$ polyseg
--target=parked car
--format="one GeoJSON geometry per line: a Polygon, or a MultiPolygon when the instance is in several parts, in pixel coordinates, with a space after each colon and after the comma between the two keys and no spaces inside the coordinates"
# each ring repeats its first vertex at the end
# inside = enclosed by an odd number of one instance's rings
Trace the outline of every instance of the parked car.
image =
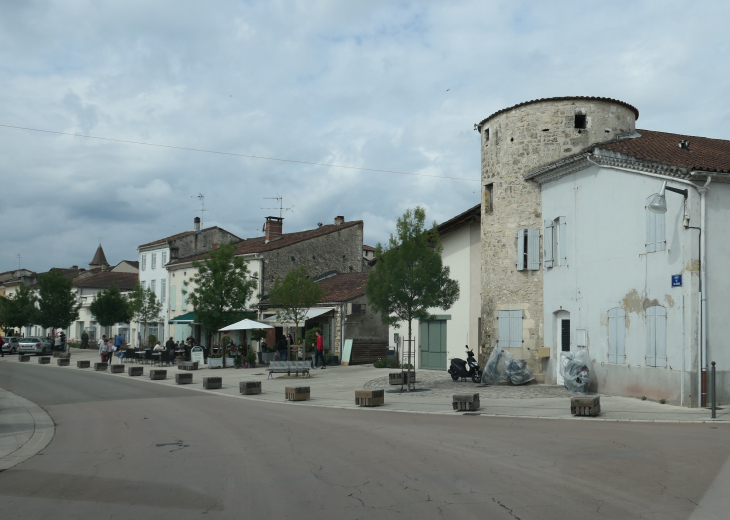
{"type": "Polygon", "coordinates": [[[2,338],[4,342],[2,349],[4,353],[15,354],[18,350],[19,345],[19,341],[21,338],[13,336],[8,337],[4,337],[2,338]]]}
{"type": "Polygon", "coordinates": [[[33,353],[39,355],[45,355],[51,352],[53,347],[53,343],[49,338],[33,337],[26,338],[20,338],[18,349],[18,352],[22,354],[29,354],[33,353]]]}

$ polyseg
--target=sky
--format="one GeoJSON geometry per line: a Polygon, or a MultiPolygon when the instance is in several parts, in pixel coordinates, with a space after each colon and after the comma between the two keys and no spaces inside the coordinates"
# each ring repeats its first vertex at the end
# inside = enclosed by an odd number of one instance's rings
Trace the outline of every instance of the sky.
{"type": "Polygon", "coordinates": [[[242,238],[259,237],[266,215],[277,215],[275,196],[283,197],[285,233],[309,229],[343,215],[347,221],[364,220],[364,243],[386,242],[406,208],[424,206],[429,221],[442,222],[479,203],[480,141],[473,125],[498,110],[531,99],[574,95],[605,96],[628,102],[641,110],[636,127],[730,140],[730,118],[727,26],[730,3],[718,1],[478,1],[438,2],[314,0],[310,1],[62,0],[3,0],[0,4],[0,126],[0,197],[0,272],[21,267],[41,272],[53,267],[86,266],[101,242],[111,264],[139,258],[136,246],[193,228],[193,218],[202,214],[204,227],[219,226],[242,238]],[[406,175],[248,158],[21,130],[11,126],[221,152],[419,174],[406,175]]]}

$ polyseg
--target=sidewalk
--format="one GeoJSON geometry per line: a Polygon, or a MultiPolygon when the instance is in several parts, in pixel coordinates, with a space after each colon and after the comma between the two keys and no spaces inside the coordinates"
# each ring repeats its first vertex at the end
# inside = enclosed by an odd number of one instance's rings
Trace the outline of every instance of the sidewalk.
{"type": "MultiPolygon", "coordinates": [[[[54,423],[45,411],[33,403],[1,388],[0,389],[0,471],[8,469],[33,456],[47,446],[53,437],[55,430],[54,423]]],[[[6,360],[9,356],[0,359],[6,360]]]]}
{"type": "MultiPolygon", "coordinates": [[[[355,409],[354,391],[364,389],[385,389],[385,405],[363,411],[392,411],[418,413],[453,414],[451,396],[456,393],[479,393],[481,402],[480,415],[510,417],[602,421],[671,422],[730,422],[730,409],[724,406],[717,413],[717,419],[711,419],[709,409],[685,408],[630,398],[601,395],[601,415],[595,418],[574,417],[570,413],[570,394],[562,387],[546,385],[506,386],[485,386],[467,382],[455,382],[444,372],[417,370],[417,392],[400,393],[400,387],[391,387],[388,383],[388,369],[376,369],[369,365],[353,366],[331,366],[324,370],[311,370],[311,378],[282,375],[276,375],[269,380],[265,366],[252,369],[202,369],[192,372],[194,383],[183,387],[207,393],[214,392],[232,397],[292,406],[313,406],[355,409]],[[310,386],[312,399],[302,402],[291,403],[284,400],[284,389],[288,386],[310,386]],[[240,396],[239,381],[262,381],[262,394],[253,396],[240,396]],[[219,390],[203,390],[202,377],[219,376],[223,378],[223,388],[219,390]]],[[[38,370],[77,370],[75,361],[87,359],[92,362],[92,369],[80,369],[93,373],[93,363],[100,361],[97,352],[72,349],[71,367],[58,367],[53,360],[51,365],[38,366],[38,370]]],[[[180,372],[176,366],[162,368],[167,370],[167,379],[163,381],[150,381],[149,370],[157,367],[144,365],[144,376],[131,378],[146,383],[176,386],[174,374],[180,372]]],[[[100,377],[130,377],[126,374],[104,373],[96,373],[100,377]]],[[[17,356],[11,356],[0,361],[17,363],[17,356]]],[[[32,356],[30,364],[38,363],[32,356]]]]}

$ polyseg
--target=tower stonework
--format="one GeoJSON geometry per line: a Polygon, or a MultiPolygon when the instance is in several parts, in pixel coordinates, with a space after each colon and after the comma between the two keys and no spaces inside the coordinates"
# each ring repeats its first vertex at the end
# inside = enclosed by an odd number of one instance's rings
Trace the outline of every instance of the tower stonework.
{"type": "MultiPolygon", "coordinates": [[[[544,382],[544,362],[538,355],[538,348],[544,347],[543,270],[543,225],[540,188],[537,184],[524,180],[525,175],[536,168],[574,154],[595,143],[609,141],[634,132],[639,110],[623,102],[606,98],[566,97],[531,101],[498,111],[476,125],[481,135],[482,223],[481,288],[482,308],[480,353],[484,361],[497,344],[499,337],[499,311],[522,311],[522,346],[517,348],[514,337],[508,351],[516,357],[526,359],[538,382],[544,382]],[[522,229],[539,231],[539,268],[518,270],[518,235],[522,229]]],[[[516,335],[513,321],[512,336],[516,335]]]]}

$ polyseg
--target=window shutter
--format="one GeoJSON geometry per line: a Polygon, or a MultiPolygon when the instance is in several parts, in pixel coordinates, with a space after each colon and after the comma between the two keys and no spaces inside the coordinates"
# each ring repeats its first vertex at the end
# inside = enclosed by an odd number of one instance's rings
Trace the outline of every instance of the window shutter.
{"type": "Polygon", "coordinates": [[[160,285],[161,298],[160,298],[163,303],[166,301],[166,280],[162,278],[160,285]]]}
{"type": "Polygon", "coordinates": [[[539,256],[540,246],[540,231],[537,229],[528,229],[528,263],[527,270],[539,270],[540,266],[540,260],[539,256]]]}
{"type": "Polygon", "coordinates": [[[655,251],[664,251],[666,248],[665,225],[665,214],[655,214],[654,216],[656,224],[655,239],[655,251]]]}
{"type": "Polygon", "coordinates": [[[559,246],[560,263],[559,265],[563,266],[567,265],[567,257],[566,222],[565,217],[559,217],[559,236],[558,240],[559,246]]]}
{"type": "Polygon", "coordinates": [[[544,220],[545,230],[543,239],[544,257],[543,255],[544,265],[546,268],[553,267],[553,244],[554,224],[552,220],[544,220]]]}
{"type": "Polygon", "coordinates": [[[647,208],[646,210],[646,252],[648,253],[656,251],[656,214],[647,208]]]}
{"type": "Polygon", "coordinates": [[[187,294],[185,293],[181,293],[181,311],[186,311],[187,309],[187,294]]]}
{"type": "Polygon", "coordinates": [[[666,323],[667,319],[666,314],[666,309],[661,306],[655,306],[655,321],[656,327],[655,331],[656,353],[656,366],[661,367],[667,367],[666,342],[666,323]]]}
{"type": "Polygon", "coordinates": [[[517,236],[517,270],[520,271],[525,270],[524,252],[524,241],[525,237],[526,229],[519,229],[517,236]]]}
{"type": "Polygon", "coordinates": [[[608,363],[617,363],[617,308],[609,309],[608,316],[608,341],[609,345],[608,352],[608,363]]]}
{"type": "Polygon", "coordinates": [[[656,366],[656,340],[655,336],[656,328],[656,322],[655,307],[654,306],[646,308],[646,336],[647,340],[646,351],[646,366],[656,366]]]}
{"type": "Polygon", "coordinates": [[[176,286],[174,285],[170,287],[170,309],[174,311],[176,310],[176,286]]]}
{"type": "Polygon", "coordinates": [[[509,324],[510,322],[510,347],[515,348],[522,348],[522,310],[517,310],[515,311],[509,311],[510,315],[509,324]]]}
{"type": "Polygon", "coordinates": [[[510,347],[510,311],[498,311],[498,345],[503,348],[510,347]]]}
{"type": "Polygon", "coordinates": [[[617,363],[626,364],[625,340],[626,314],[623,308],[616,308],[616,341],[617,359],[617,363]]]}

